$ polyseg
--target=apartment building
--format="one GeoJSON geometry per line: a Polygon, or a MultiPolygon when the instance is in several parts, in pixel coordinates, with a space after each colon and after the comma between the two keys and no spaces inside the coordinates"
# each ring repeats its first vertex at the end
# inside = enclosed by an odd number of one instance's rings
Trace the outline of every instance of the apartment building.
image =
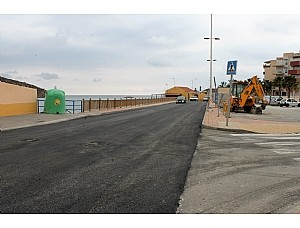
{"type": "Polygon", "coordinates": [[[267,60],[269,61],[265,61],[263,65],[264,71],[263,70],[264,79],[266,80],[273,81],[275,79],[276,75],[276,60],[267,60]]]}
{"type": "MultiPolygon", "coordinates": [[[[263,75],[264,73],[264,79],[272,81],[277,77],[295,76],[300,83],[300,50],[299,53],[295,53],[291,52],[287,53],[283,53],[283,56],[279,57],[278,57],[274,60],[269,60],[264,62],[263,66],[264,70],[263,75]]],[[[300,98],[300,93],[299,89],[292,94],[290,95],[298,99],[300,98]]],[[[273,92],[273,95],[279,95],[279,91],[276,87],[273,92]]],[[[285,89],[283,89],[282,94],[284,96],[288,95],[285,89]]]]}
{"type": "Polygon", "coordinates": [[[300,50],[299,53],[295,53],[294,52],[293,57],[290,62],[291,69],[288,70],[288,74],[290,75],[294,75],[297,79],[298,80],[300,81],[300,50]]]}

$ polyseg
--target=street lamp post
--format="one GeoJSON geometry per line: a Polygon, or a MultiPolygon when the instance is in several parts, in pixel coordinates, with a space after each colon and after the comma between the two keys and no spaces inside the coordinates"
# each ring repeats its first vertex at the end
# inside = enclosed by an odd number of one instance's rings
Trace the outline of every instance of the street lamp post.
{"type": "Polygon", "coordinates": [[[193,89],[193,81],[196,80],[197,80],[197,78],[193,78],[195,79],[192,79],[192,91],[193,89]]]}
{"type": "Polygon", "coordinates": [[[212,41],[213,39],[216,40],[220,40],[220,38],[213,38],[212,36],[212,13],[211,16],[211,25],[210,38],[207,38],[207,37],[203,39],[209,39],[210,41],[210,61],[209,59],[210,63],[210,83],[209,98],[209,102],[212,102],[212,61],[213,63],[212,54],[212,41]]]}
{"type": "Polygon", "coordinates": [[[175,88],[175,78],[174,77],[170,79],[173,79],[174,85],[175,88]]]}

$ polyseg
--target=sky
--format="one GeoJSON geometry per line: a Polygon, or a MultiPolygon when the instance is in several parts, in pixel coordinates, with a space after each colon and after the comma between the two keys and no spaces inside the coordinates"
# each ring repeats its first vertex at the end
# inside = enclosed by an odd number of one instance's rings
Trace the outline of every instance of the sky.
{"type": "Polygon", "coordinates": [[[229,77],[226,73],[227,62],[231,60],[237,60],[237,75],[233,78],[241,80],[249,78],[255,75],[263,79],[263,61],[274,59],[286,52],[300,52],[300,17],[296,14],[282,14],[276,13],[256,14],[252,12],[238,14],[219,11],[215,12],[194,12],[192,8],[187,10],[179,8],[173,11],[145,11],[136,9],[131,11],[114,10],[114,6],[106,11],[80,11],[80,7],[72,11],[46,11],[39,9],[31,11],[16,10],[7,5],[8,13],[2,10],[0,14],[0,75],[5,77],[27,82],[46,89],[58,88],[64,90],[68,94],[113,94],[146,95],[164,93],[166,89],[175,86],[183,86],[206,89],[210,86],[209,62],[210,56],[210,40],[203,39],[210,36],[211,21],[209,14],[213,13],[213,38],[221,38],[212,42],[212,59],[217,59],[213,63],[212,75],[216,78],[217,86],[223,81],[228,81],[229,77]]]}

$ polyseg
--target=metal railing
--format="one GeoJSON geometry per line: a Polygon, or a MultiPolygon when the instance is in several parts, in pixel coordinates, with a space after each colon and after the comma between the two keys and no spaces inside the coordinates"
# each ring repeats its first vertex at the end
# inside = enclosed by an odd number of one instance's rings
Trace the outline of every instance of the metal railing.
{"type": "Polygon", "coordinates": [[[70,113],[74,113],[73,114],[78,111],[81,112],[83,112],[82,107],[83,109],[83,100],[66,100],[66,111],[70,113]]]}
{"type": "MultiPolygon", "coordinates": [[[[66,112],[74,114],[76,113],[83,112],[83,100],[65,100],[66,106],[66,112]]],[[[44,111],[44,99],[37,99],[37,104],[38,102],[37,108],[37,112],[39,113],[43,113],[44,111]]]]}

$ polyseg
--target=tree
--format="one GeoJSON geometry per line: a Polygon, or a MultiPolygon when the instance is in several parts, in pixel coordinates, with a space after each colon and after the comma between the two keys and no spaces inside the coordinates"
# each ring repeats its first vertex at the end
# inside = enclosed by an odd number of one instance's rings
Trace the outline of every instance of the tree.
{"type": "Polygon", "coordinates": [[[293,91],[296,91],[294,92],[299,91],[300,87],[300,83],[298,80],[297,84],[296,82],[293,88],[292,86],[293,91]]]}
{"type": "Polygon", "coordinates": [[[273,87],[273,82],[269,80],[265,80],[265,78],[261,83],[264,91],[266,95],[269,95],[269,102],[271,102],[271,99],[273,87]]]}
{"type": "Polygon", "coordinates": [[[262,82],[262,86],[264,90],[264,91],[266,94],[271,96],[272,95],[273,83],[272,81],[268,80],[263,80],[262,82]]]}
{"type": "Polygon", "coordinates": [[[283,77],[276,77],[273,81],[273,85],[279,88],[279,95],[281,96],[282,95],[282,91],[283,79],[284,81],[283,77]]]}
{"type": "Polygon", "coordinates": [[[227,83],[224,81],[222,81],[220,85],[217,87],[226,88],[227,87],[227,83]]]}
{"type": "Polygon", "coordinates": [[[298,87],[299,83],[296,79],[295,76],[288,76],[284,77],[284,79],[282,85],[285,89],[286,87],[288,98],[290,98],[291,91],[292,91],[298,87]]]}

